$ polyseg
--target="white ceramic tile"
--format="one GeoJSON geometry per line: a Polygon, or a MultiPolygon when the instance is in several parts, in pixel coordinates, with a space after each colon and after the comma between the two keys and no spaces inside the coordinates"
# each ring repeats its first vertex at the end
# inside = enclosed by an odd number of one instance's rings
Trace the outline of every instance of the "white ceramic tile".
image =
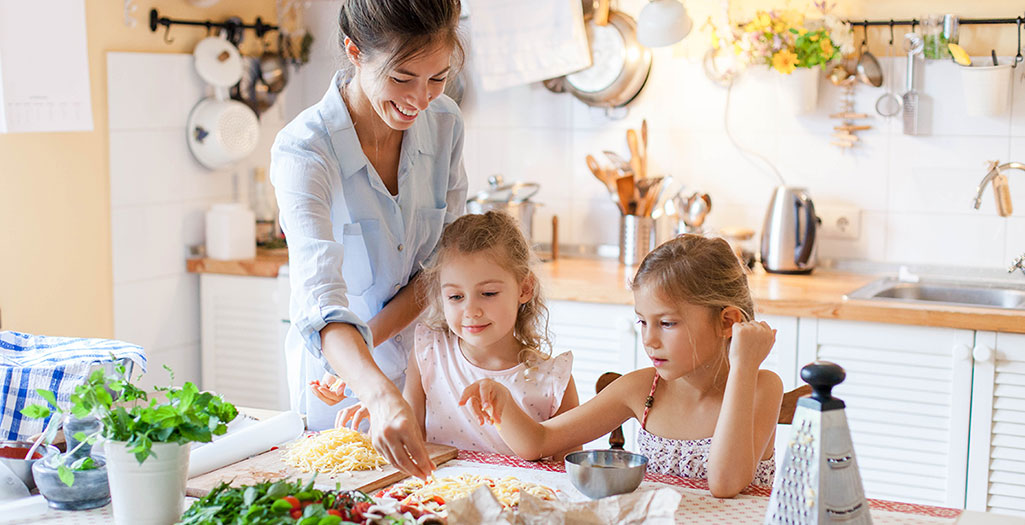
{"type": "Polygon", "coordinates": [[[566,129],[571,126],[570,94],[564,93],[554,93],[545,88],[539,81],[531,84],[512,87],[501,90],[488,92],[478,88],[478,83],[472,84],[473,95],[470,99],[464,100],[463,110],[472,117],[475,126],[483,128],[499,128],[513,126],[537,128],[566,129]]]}
{"type": "Polygon", "coordinates": [[[952,266],[987,267],[1000,267],[1004,262],[1006,225],[1002,218],[977,215],[952,215],[909,213],[890,213],[887,217],[887,236],[886,261],[894,263],[910,263],[952,266]]]}
{"type": "Polygon", "coordinates": [[[572,219],[570,227],[573,238],[573,243],[587,245],[617,245],[619,236],[619,221],[620,215],[611,204],[608,199],[596,199],[578,198],[575,194],[572,203],[572,219]]]}
{"type": "Polygon", "coordinates": [[[486,187],[487,176],[500,173],[507,182],[521,181],[539,183],[539,192],[531,199],[540,202],[565,200],[571,191],[571,157],[567,153],[571,148],[571,137],[565,132],[554,130],[512,128],[503,130],[483,129],[479,131],[480,149],[489,153],[480,157],[478,161],[479,173],[472,178],[469,190],[470,196],[486,187]]]}
{"type": "Polygon", "coordinates": [[[193,58],[190,54],[108,52],[107,57],[107,80],[109,124],[111,130],[164,128],[184,127],[190,110],[204,95],[204,85],[193,69],[193,58]]]}
{"type": "MultiPolygon", "coordinates": [[[[1005,253],[1003,258],[1006,262],[1005,266],[1010,266],[1012,260],[1025,253],[1025,217],[1017,216],[1005,219],[1007,228],[1005,253]]],[[[1019,271],[1017,275],[1022,275],[1019,271]]]]}
{"type": "MultiPolygon", "coordinates": [[[[961,77],[960,66],[948,60],[929,60],[924,62],[919,59],[918,67],[915,72],[915,85],[920,94],[920,125],[923,132],[920,136],[1006,136],[1010,129],[1010,111],[998,117],[980,117],[968,115],[964,104],[965,94],[961,77]]],[[[900,81],[898,85],[903,86],[906,76],[906,58],[897,60],[897,65],[905,65],[896,69],[895,77],[900,81]]]]}
{"type": "Polygon", "coordinates": [[[184,196],[181,167],[187,160],[188,152],[184,141],[184,126],[179,129],[144,129],[125,131],[112,130],[109,135],[110,145],[110,173],[111,209],[117,209],[123,207],[175,202],[180,201],[184,196]]]}
{"type": "MultiPolygon", "coordinates": [[[[1017,170],[1009,170],[1006,174],[1008,178],[1014,210],[1014,215],[1025,216],[1025,171],[1017,170]]],[[[1002,157],[1000,161],[1004,162],[1011,161],[1025,163],[1025,137],[1011,137],[1010,152],[1007,157],[1002,157]]],[[[983,197],[983,201],[994,201],[991,192],[991,188],[987,187],[983,197]]],[[[977,178],[981,181],[981,175],[977,178]]]]}
{"type": "Polygon", "coordinates": [[[886,133],[879,131],[869,130],[858,134],[863,138],[856,147],[845,149],[832,145],[831,131],[816,133],[781,133],[778,140],[778,165],[788,185],[807,188],[815,203],[830,202],[835,205],[853,206],[861,209],[881,211],[887,209],[887,178],[888,174],[886,133]]]}
{"type": "MultiPolygon", "coordinates": [[[[891,143],[890,180],[890,210],[897,212],[927,212],[957,215],[995,215],[991,190],[987,189],[979,211],[971,208],[977,185],[986,173],[985,162],[989,160],[1007,159],[1009,138],[1003,137],[931,137],[927,139],[895,135],[891,143]]],[[[1025,173],[1022,173],[1021,193],[1025,193],[1025,173]]]]}
{"type": "Polygon", "coordinates": [[[1025,136],[1025,67],[1020,66],[1015,68],[1012,81],[1011,120],[1011,135],[1018,137],[1025,136]]]}
{"type": "Polygon", "coordinates": [[[886,243],[888,235],[887,229],[886,212],[863,211],[860,215],[860,228],[858,238],[853,240],[820,238],[818,253],[820,259],[831,258],[868,260],[873,261],[884,261],[886,257],[886,243]]]}
{"type": "Polygon", "coordinates": [[[112,210],[111,221],[113,282],[117,285],[147,279],[184,273],[183,205],[176,203],[138,207],[124,208],[112,210]]]}
{"type": "Polygon", "coordinates": [[[148,390],[155,386],[168,386],[170,379],[168,372],[163,368],[166,364],[174,373],[174,386],[180,386],[190,380],[202,389],[203,387],[200,383],[200,346],[198,342],[191,344],[159,347],[152,349],[147,349],[147,371],[139,383],[140,387],[148,390]]]}
{"type": "Polygon", "coordinates": [[[196,343],[200,340],[199,281],[197,275],[186,273],[165,277],[114,285],[114,338],[142,345],[146,349],[196,343]]]}

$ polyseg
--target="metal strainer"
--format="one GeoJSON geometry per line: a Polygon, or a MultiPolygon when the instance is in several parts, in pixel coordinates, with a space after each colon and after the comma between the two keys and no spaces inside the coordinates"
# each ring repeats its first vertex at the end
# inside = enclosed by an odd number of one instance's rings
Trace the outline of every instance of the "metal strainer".
{"type": "Polygon", "coordinates": [[[877,113],[882,116],[887,118],[894,117],[902,111],[902,100],[893,91],[894,76],[893,72],[895,59],[894,48],[893,26],[891,23],[890,30],[890,34],[888,58],[889,60],[887,77],[887,87],[886,92],[877,99],[875,106],[877,113]]]}

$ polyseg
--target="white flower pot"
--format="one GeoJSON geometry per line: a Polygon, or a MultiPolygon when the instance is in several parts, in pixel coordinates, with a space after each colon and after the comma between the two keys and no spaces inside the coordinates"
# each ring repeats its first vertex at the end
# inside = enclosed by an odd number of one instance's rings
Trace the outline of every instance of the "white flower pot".
{"type": "Polygon", "coordinates": [[[994,117],[1007,115],[1011,91],[1012,77],[1012,64],[1006,64],[994,66],[960,66],[967,114],[973,116],[983,116],[994,117]]]}
{"type": "Polygon", "coordinates": [[[182,514],[189,461],[190,446],[171,443],[154,443],[151,448],[155,455],[148,458],[140,465],[133,454],[126,449],[125,442],[111,442],[106,445],[108,476],[113,507],[114,523],[120,525],[170,525],[176,523],[182,514]]]}
{"type": "Polygon", "coordinates": [[[798,68],[789,74],[783,74],[773,71],[777,78],[776,87],[781,111],[796,115],[808,114],[813,112],[817,109],[819,79],[821,75],[820,68],[798,68]]]}

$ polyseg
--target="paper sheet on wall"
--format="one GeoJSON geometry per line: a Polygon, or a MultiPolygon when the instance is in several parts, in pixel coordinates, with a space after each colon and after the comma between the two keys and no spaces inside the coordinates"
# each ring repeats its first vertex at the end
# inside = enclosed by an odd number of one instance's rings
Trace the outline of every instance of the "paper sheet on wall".
{"type": "Polygon", "coordinates": [[[474,58],[474,67],[480,74],[482,89],[492,91],[555,77],[590,67],[591,58],[580,0],[471,0],[470,12],[471,42],[474,58]]]}
{"type": "Polygon", "coordinates": [[[92,131],[93,125],[89,79],[89,71],[84,0],[0,0],[0,132],[33,132],[92,131]]]}

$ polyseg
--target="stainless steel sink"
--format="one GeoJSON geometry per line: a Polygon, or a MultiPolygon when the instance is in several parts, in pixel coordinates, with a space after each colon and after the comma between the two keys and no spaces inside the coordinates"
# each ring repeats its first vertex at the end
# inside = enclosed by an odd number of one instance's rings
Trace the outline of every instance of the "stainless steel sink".
{"type": "Polygon", "coordinates": [[[860,299],[974,306],[979,307],[1014,309],[1025,309],[1025,285],[1017,286],[1010,284],[970,284],[941,281],[902,282],[890,277],[877,280],[846,295],[850,299],[860,299]]]}

